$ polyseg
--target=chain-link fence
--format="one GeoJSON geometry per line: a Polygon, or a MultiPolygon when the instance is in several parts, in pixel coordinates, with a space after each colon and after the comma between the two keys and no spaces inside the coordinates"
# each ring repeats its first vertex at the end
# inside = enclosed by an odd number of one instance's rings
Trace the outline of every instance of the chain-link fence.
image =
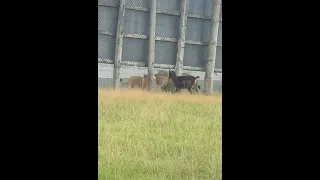
{"type": "MultiPolygon", "coordinates": [[[[182,0],[156,0],[156,16],[155,39],[155,52],[154,61],[155,73],[160,69],[175,68],[177,60],[177,54],[179,50],[179,43],[181,19],[181,13],[187,12],[185,35],[183,58],[183,68],[182,72],[200,76],[200,86],[203,86],[204,72],[207,56],[210,28],[210,22],[212,10],[212,0],[187,0],[187,6],[186,11],[182,12],[181,9],[182,0]]],[[[149,44],[150,22],[150,14],[151,0],[124,0],[123,43],[122,47],[120,77],[122,79],[127,79],[132,76],[142,76],[148,73],[149,44]]],[[[98,54],[99,87],[112,87],[114,66],[116,54],[117,34],[117,25],[121,0],[98,0],[99,19],[98,24],[98,54]]],[[[215,84],[214,86],[216,90],[221,90],[222,62],[222,21],[220,21],[219,26],[218,40],[216,52],[215,72],[215,84]]],[[[220,10],[220,20],[222,14],[220,10]]]]}

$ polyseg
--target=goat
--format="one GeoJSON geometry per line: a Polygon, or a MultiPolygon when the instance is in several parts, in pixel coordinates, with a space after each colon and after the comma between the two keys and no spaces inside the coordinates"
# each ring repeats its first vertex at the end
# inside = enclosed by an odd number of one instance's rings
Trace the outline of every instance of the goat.
{"type": "Polygon", "coordinates": [[[181,76],[176,76],[176,75],[175,71],[170,71],[170,68],[169,71],[169,78],[171,78],[175,87],[176,87],[176,92],[181,91],[181,89],[188,89],[188,90],[192,95],[192,91],[190,90],[195,89],[198,93],[197,84],[197,78],[198,80],[199,76],[193,76],[189,75],[181,76]]]}
{"type": "MultiPolygon", "coordinates": [[[[194,87],[193,86],[193,90],[196,90],[194,91],[199,92],[200,88],[200,85],[198,85],[198,81],[196,81],[196,83],[194,87]]],[[[190,74],[186,73],[182,73],[182,76],[190,76],[190,74]]]]}

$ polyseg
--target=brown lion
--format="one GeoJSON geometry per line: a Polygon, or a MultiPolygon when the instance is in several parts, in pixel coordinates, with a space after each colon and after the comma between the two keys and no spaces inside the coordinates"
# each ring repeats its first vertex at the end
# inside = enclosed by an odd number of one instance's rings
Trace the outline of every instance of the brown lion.
{"type": "Polygon", "coordinates": [[[143,77],[137,76],[131,76],[128,80],[128,88],[143,88],[143,77]]]}
{"type": "Polygon", "coordinates": [[[148,76],[146,73],[143,77],[139,76],[131,76],[128,80],[128,88],[139,88],[144,90],[148,89],[148,76]]]}

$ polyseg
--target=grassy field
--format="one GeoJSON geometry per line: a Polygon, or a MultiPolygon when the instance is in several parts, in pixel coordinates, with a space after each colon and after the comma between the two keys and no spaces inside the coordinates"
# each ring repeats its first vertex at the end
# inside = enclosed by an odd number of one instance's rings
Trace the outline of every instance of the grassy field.
{"type": "Polygon", "coordinates": [[[98,174],[99,180],[120,180],[124,179],[131,180],[166,180],[209,179],[218,180],[222,179],[222,102],[221,95],[210,96],[183,94],[179,95],[145,92],[130,90],[113,91],[109,90],[99,90],[98,151],[98,174]]]}

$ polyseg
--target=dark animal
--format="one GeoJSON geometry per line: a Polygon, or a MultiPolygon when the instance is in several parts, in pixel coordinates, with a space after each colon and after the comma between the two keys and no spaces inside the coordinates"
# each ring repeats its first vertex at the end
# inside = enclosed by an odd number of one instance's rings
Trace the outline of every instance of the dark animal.
{"type": "MultiPolygon", "coordinates": [[[[168,92],[174,93],[174,92],[176,89],[173,82],[171,78],[167,78],[165,82],[161,87],[161,90],[166,92],[170,91],[168,92]]],[[[198,80],[196,84],[192,89],[193,90],[197,92],[199,92],[200,88],[200,85],[197,86],[198,82],[198,80]]]]}
{"type": "Polygon", "coordinates": [[[176,76],[176,75],[175,71],[170,71],[170,68],[169,70],[169,78],[171,78],[175,87],[176,87],[176,92],[181,91],[181,89],[188,89],[188,90],[192,95],[192,89],[195,89],[197,93],[198,92],[197,83],[197,78],[198,80],[199,76],[193,76],[189,75],[181,76],[176,76]]]}
{"type": "MultiPolygon", "coordinates": [[[[192,90],[197,91],[195,92],[199,92],[200,89],[200,85],[198,85],[198,81],[196,81],[196,83],[192,90]]],[[[182,73],[182,76],[190,76],[190,74],[186,73],[182,73]]]]}

